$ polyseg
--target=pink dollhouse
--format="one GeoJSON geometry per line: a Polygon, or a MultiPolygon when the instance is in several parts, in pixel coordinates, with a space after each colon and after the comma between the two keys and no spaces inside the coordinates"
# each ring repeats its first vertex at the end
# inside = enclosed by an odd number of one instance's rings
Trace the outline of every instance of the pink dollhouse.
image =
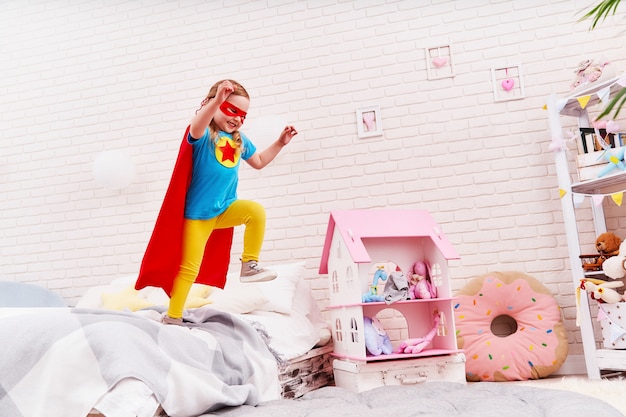
{"type": "Polygon", "coordinates": [[[319,274],[327,274],[329,282],[329,309],[334,342],[334,356],[343,360],[370,363],[379,361],[451,355],[458,353],[454,324],[453,308],[454,300],[451,296],[448,272],[448,260],[459,259],[459,255],[428,212],[423,210],[352,210],[331,212],[319,270],[319,274]],[[421,337],[432,331],[434,323],[438,324],[437,332],[428,345],[418,353],[394,353],[374,356],[368,353],[365,344],[364,319],[376,317],[380,312],[387,309],[392,309],[401,314],[406,322],[406,329],[403,334],[409,338],[421,337]],[[380,297],[385,291],[385,280],[390,274],[400,272],[406,275],[415,261],[426,261],[429,266],[430,278],[437,291],[436,298],[411,300],[405,297],[389,303],[380,297]]]}

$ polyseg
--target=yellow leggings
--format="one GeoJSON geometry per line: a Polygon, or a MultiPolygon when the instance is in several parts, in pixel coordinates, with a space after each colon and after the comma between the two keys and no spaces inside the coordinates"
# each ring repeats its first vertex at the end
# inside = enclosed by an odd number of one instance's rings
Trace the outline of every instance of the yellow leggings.
{"type": "Polygon", "coordinates": [[[199,272],[206,244],[213,230],[238,226],[244,224],[245,228],[243,239],[243,252],[241,258],[242,262],[258,261],[264,238],[266,218],[264,207],[257,202],[246,200],[237,200],[229,206],[225,212],[214,218],[206,220],[197,220],[185,219],[183,228],[182,257],[180,268],[173,285],[168,312],[168,316],[175,318],[182,318],[184,306],[192,285],[195,281],[199,272]]]}

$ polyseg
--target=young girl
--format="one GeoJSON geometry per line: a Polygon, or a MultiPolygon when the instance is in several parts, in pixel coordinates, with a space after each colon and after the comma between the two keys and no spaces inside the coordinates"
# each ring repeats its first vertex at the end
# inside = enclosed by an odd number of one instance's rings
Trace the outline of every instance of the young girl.
{"type": "Polygon", "coordinates": [[[233,227],[244,224],[242,263],[240,278],[241,282],[255,282],[273,280],[277,273],[259,267],[258,262],[265,231],[265,209],[257,202],[237,199],[238,172],[240,160],[245,160],[252,168],[261,169],[268,165],[298,132],[293,126],[286,126],[275,142],[261,152],[257,152],[256,147],[239,129],[244,122],[251,100],[243,86],[232,80],[224,80],[214,84],[190,124],[185,135],[168,190],[143,261],[135,289],[149,286],[162,287],[170,297],[169,308],[162,321],[167,324],[182,324],[183,308],[193,282],[223,287],[229,263],[233,227]]]}

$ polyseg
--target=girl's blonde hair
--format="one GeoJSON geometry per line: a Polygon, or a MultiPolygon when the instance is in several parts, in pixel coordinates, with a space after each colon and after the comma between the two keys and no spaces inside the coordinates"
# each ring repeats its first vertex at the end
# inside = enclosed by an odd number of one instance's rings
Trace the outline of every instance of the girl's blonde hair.
{"type": "MultiPolygon", "coordinates": [[[[216,96],[219,85],[226,80],[220,80],[212,86],[204,100],[201,103],[201,107],[196,112],[196,113],[205,105],[212,99],[216,96]]],[[[233,80],[228,80],[234,86],[234,90],[231,94],[245,97],[250,99],[249,94],[241,84],[233,80]]],[[[212,140],[216,140],[217,133],[219,129],[213,120],[209,124],[210,135],[212,140]]],[[[241,136],[240,132],[238,130],[234,132],[233,131],[232,136],[233,140],[241,147],[242,143],[241,136]]]]}

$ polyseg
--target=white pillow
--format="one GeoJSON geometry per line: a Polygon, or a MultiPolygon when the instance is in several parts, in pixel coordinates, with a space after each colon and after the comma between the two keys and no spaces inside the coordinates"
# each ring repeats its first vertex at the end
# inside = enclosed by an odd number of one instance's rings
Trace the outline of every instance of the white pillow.
{"type": "Polygon", "coordinates": [[[263,308],[270,300],[257,288],[253,285],[247,284],[229,284],[227,280],[227,284],[224,289],[213,287],[209,297],[210,302],[209,307],[232,313],[248,313],[263,308]]]}
{"type": "Polygon", "coordinates": [[[294,306],[293,301],[297,284],[304,277],[305,261],[295,263],[263,267],[276,271],[278,275],[273,281],[250,283],[241,283],[239,277],[239,271],[234,271],[228,274],[226,283],[222,293],[218,289],[214,289],[214,294],[210,296],[216,308],[220,308],[226,311],[244,313],[255,311],[267,311],[287,314],[291,312],[294,306]]]}
{"type": "Polygon", "coordinates": [[[331,339],[330,327],[324,318],[320,308],[311,291],[307,284],[303,280],[297,284],[294,299],[294,311],[303,315],[304,315],[317,330],[319,335],[319,340],[316,346],[322,346],[327,344],[331,339]]]}
{"type": "Polygon", "coordinates": [[[269,336],[269,346],[276,352],[281,355],[283,360],[289,360],[305,354],[314,347],[319,340],[319,336],[317,331],[305,316],[295,311],[288,314],[279,314],[274,312],[262,311],[253,311],[255,312],[239,316],[243,319],[251,323],[261,323],[269,336]]]}
{"type": "Polygon", "coordinates": [[[266,306],[266,311],[287,312],[294,310],[294,299],[298,283],[304,279],[305,265],[305,261],[295,263],[269,266],[265,268],[274,271],[278,274],[277,278],[271,281],[256,283],[256,284],[269,300],[269,306],[266,306]]]}

